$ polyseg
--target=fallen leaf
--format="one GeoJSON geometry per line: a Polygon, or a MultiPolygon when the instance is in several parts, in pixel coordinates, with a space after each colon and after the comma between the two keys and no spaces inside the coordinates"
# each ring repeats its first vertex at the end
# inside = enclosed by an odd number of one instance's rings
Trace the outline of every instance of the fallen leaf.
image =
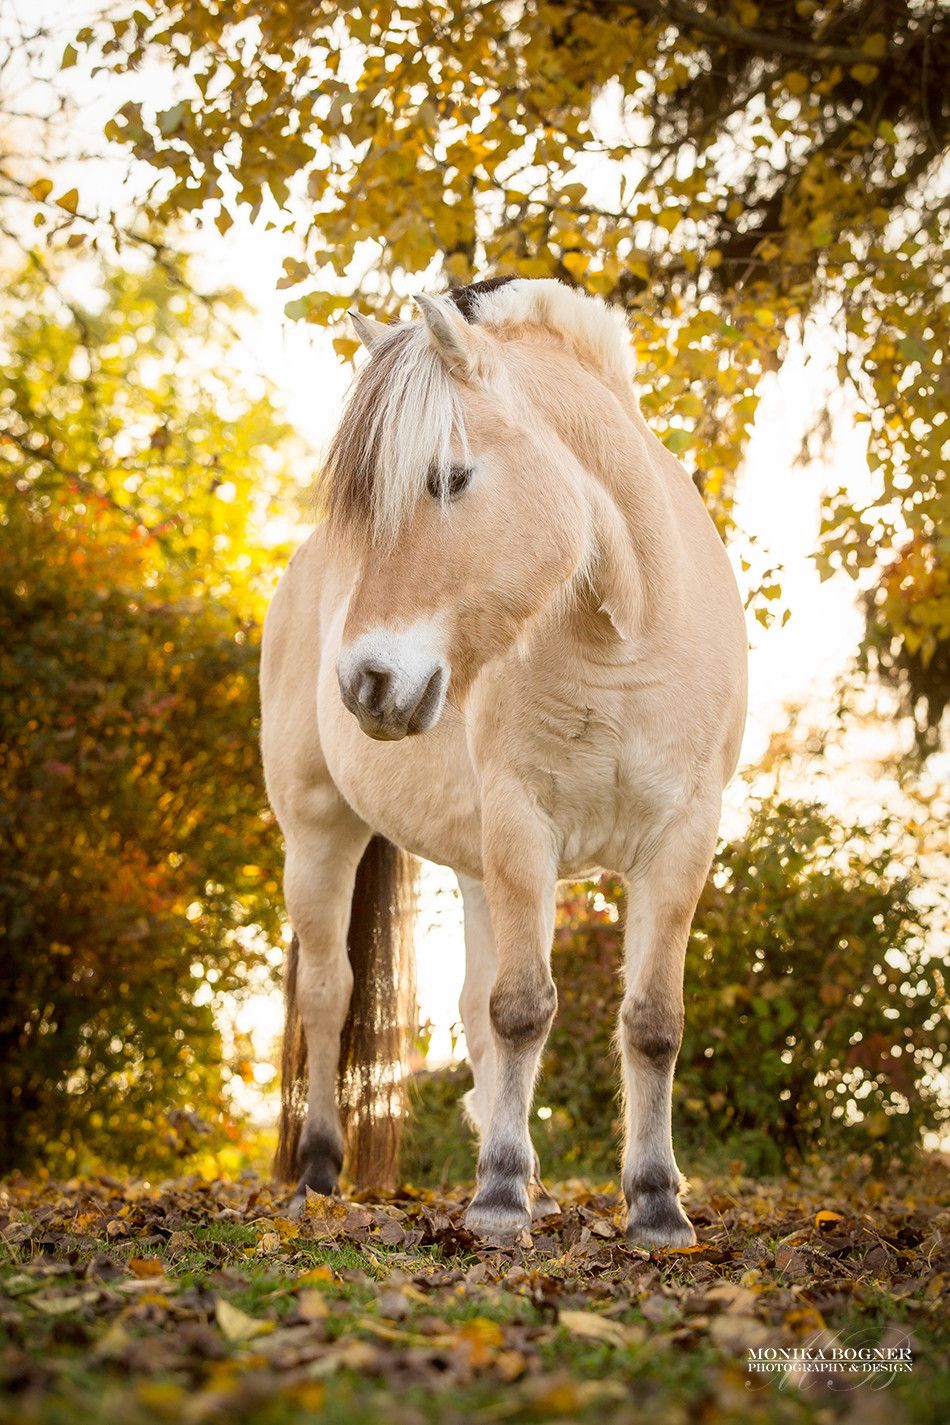
{"type": "Polygon", "coordinates": [[[600,1341],[619,1347],[637,1343],[637,1334],[634,1328],[606,1317],[596,1312],[570,1309],[560,1311],[557,1322],[575,1336],[586,1339],[600,1341]]]}
{"type": "Polygon", "coordinates": [[[223,1298],[215,1298],[215,1316],[222,1333],[229,1341],[236,1342],[248,1341],[274,1330],[274,1322],[254,1319],[223,1298]]]}
{"type": "Polygon", "coordinates": [[[757,1293],[747,1287],[730,1282],[722,1282],[710,1288],[705,1294],[706,1302],[718,1304],[724,1311],[740,1314],[750,1314],[758,1299],[757,1293]]]}
{"type": "Polygon", "coordinates": [[[410,1304],[405,1293],[397,1289],[390,1289],[383,1292],[380,1296],[378,1304],[379,1310],[382,1316],[392,1320],[403,1320],[410,1314],[410,1304]]]}
{"type": "Polygon", "coordinates": [[[98,1359],[111,1360],[118,1360],[125,1356],[132,1342],[132,1338],[126,1330],[121,1321],[115,1321],[99,1339],[93,1348],[93,1356],[98,1359]]]}
{"type": "Polygon", "coordinates": [[[371,1343],[355,1338],[350,1338],[331,1350],[307,1367],[306,1371],[307,1377],[320,1379],[341,1369],[361,1371],[370,1369],[376,1365],[380,1358],[379,1350],[371,1343]]]}
{"type": "Polygon", "coordinates": [[[314,1288],[300,1290],[297,1299],[297,1305],[298,1313],[304,1321],[312,1322],[326,1317],[329,1313],[329,1308],[322,1292],[314,1288]]]}
{"type": "Polygon", "coordinates": [[[142,1279],[161,1277],[164,1273],[163,1263],[157,1258],[131,1258],[127,1264],[129,1269],[135,1277],[142,1279]]]}
{"type": "Polygon", "coordinates": [[[35,1295],[28,1298],[30,1306],[41,1311],[46,1314],[56,1316],[67,1314],[77,1310],[89,1303],[96,1301],[99,1295],[98,1289],[76,1294],[61,1294],[35,1295]]]}
{"type": "Polygon", "coordinates": [[[722,1348],[744,1354],[749,1348],[773,1343],[775,1336],[774,1328],[750,1315],[742,1315],[722,1314],[712,1319],[709,1326],[709,1334],[711,1339],[722,1348]]]}

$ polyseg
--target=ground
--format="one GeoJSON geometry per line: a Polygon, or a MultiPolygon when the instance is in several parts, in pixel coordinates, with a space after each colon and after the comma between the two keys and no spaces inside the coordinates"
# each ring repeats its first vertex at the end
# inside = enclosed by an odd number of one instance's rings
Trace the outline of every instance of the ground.
{"type": "Polygon", "coordinates": [[[0,1189],[0,1421],[46,1425],[143,1425],[157,1421],[416,1425],[473,1422],[773,1422],[946,1422],[950,1417],[945,1324],[950,1267],[950,1216],[939,1200],[946,1178],[934,1164],[906,1180],[883,1180],[859,1163],[842,1175],[758,1183],[730,1177],[695,1183],[688,1203],[701,1245],[685,1251],[649,1253],[626,1247],[615,1191],[570,1183],[558,1189],[564,1210],[510,1249],[475,1242],[460,1223],[464,1198],[411,1190],[373,1201],[312,1196],[299,1222],[284,1216],[284,1197],[263,1180],[131,1182],[102,1177],[65,1183],[11,1181],[0,1189]],[[879,1374],[763,1374],[748,1370],[749,1348],[866,1347],[882,1344],[910,1353],[911,1367],[879,1374]]]}

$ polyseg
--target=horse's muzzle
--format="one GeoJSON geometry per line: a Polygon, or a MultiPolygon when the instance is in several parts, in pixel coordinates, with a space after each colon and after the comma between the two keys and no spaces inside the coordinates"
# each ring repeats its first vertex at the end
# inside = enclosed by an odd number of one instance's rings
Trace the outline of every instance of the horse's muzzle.
{"type": "Polygon", "coordinates": [[[385,665],[378,660],[367,659],[345,669],[341,667],[338,674],[342,700],[345,706],[356,718],[363,732],[376,740],[393,741],[428,731],[437,723],[443,711],[449,676],[449,669],[441,662],[427,670],[421,678],[408,679],[402,671],[385,665]]]}

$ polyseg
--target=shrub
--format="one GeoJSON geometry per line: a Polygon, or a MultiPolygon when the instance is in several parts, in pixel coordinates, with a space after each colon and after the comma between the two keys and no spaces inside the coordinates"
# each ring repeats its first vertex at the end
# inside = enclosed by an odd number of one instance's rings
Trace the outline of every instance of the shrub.
{"type": "MultiPolygon", "coordinates": [[[[688,950],[685,981],[686,1023],[675,1088],[674,1119],[678,1140],[695,1151],[725,1148],[758,1169],[780,1166],[782,1157],[826,1149],[908,1153],[950,1116],[946,1092],[946,993],[938,962],[926,949],[931,918],[915,897],[912,875],[894,868],[897,827],[888,821],[873,827],[840,825],[817,805],[767,801],[755,807],[745,835],[719,850],[696,916],[688,950]]],[[[611,1040],[620,1000],[622,889],[619,882],[568,886],[560,904],[553,960],[560,1002],[536,1102],[552,1115],[535,1123],[536,1142],[596,1171],[615,1161],[619,1139],[618,1067],[611,1040]]]]}

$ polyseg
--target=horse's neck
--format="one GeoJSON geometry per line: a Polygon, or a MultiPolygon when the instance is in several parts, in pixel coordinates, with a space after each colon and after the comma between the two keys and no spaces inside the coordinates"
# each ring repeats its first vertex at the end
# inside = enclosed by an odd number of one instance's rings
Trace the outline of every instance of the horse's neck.
{"type": "Polygon", "coordinates": [[[674,479],[689,479],[679,467],[669,469],[671,458],[645,425],[632,392],[626,400],[606,403],[595,410],[588,421],[574,413],[562,433],[592,480],[592,560],[585,573],[593,598],[575,600],[574,607],[582,623],[584,637],[591,636],[590,618],[602,608],[608,612],[622,641],[648,640],[658,627],[668,622],[677,601],[679,532],[674,501],[674,479]]]}
{"type": "Polygon", "coordinates": [[[635,418],[625,409],[623,420],[617,423],[615,455],[606,470],[596,472],[622,518],[643,589],[645,616],[650,617],[667,602],[676,583],[678,533],[672,498],[670,474],[663,457],[668,454],[649,430],[637,409],[635,418]]]}

